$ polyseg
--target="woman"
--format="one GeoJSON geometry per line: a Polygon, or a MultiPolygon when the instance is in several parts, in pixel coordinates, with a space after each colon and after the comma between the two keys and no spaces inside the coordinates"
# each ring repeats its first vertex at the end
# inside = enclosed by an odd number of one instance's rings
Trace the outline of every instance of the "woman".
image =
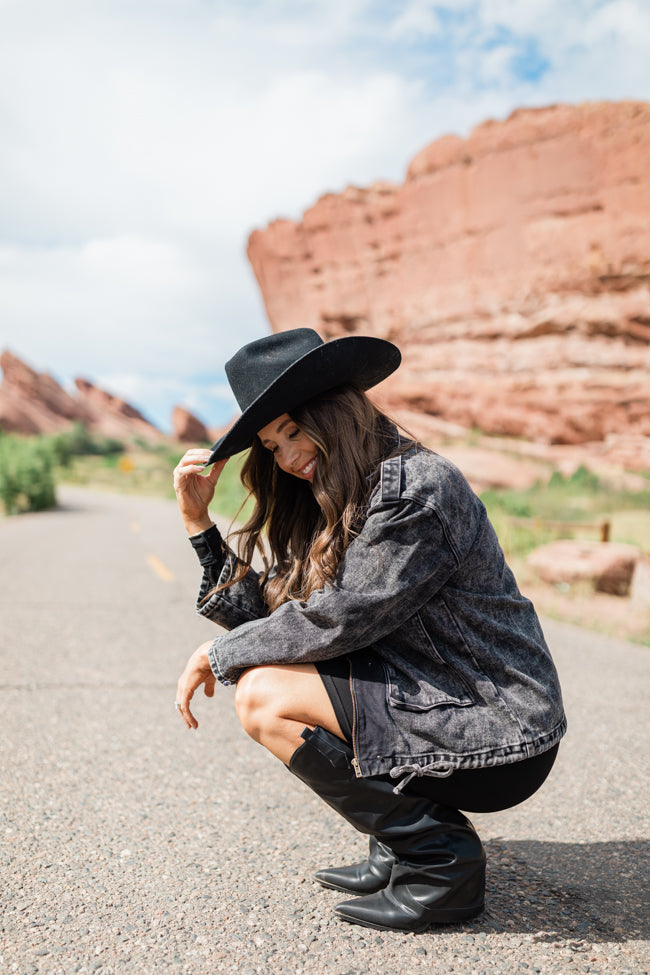
{"type": "Polygon", "coordinates": [[[211,450],[189,449],[174,472],[175,487],[185,526],[204,570],[197,611],[230,631],[197,648],[178,682],[176,705],[187,727],[198,727],[189,702],[200,684],[210,697],[217,681],[236,684],[235,704],[242,727],[357,829],[370,835],[369,858],[358,864],[319,871],[319,883],[357,896],[334,908],[340,918],[374,928],[422,931],[431,924],[456,922],[480,913],[484,902],[485,856],[478,834],[460,810],[485,812],[506,808],[530,797],[548,776],[566,725],[557,675],[531,603],[521,596],[481,503],[454,465],[400,434],[394,424],[373,406],[364,393],[398,368],[401,355],[392,343],[369,337],[350,337],[323,343],[313,330],[299,329],[267,337],[242,348],[225,367],[243,414],[211,450]],[[238,535],[238,556],[221,538],[207,511],[228,456],[250,447],[241,478],[256,500],[253,515],[238,535]],[[272,559],[261,573],[250,567],[263,531],[272,559]]]}

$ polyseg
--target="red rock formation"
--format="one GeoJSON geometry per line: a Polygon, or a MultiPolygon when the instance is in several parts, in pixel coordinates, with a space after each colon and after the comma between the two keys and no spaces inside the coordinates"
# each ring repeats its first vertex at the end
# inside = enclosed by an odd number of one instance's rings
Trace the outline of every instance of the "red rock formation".
{"type": "Polygon", "coordinates": [[[180,406],[176,406],[173,410],[172,417],[172,426],[174,437],[183,443],[191,443],[198,444],[211,441],[211,437],[205,425],[196,417],[186,409],[180,406]]]}
{"type": "Polygon", "coordinates": [[[650,180],[647,161],[650,154],[650,104],[623,102],[515,111],[505,122],[485,122],[466,140],[449,135],[426,148],[412,161],[404,185],[380,184],[324,196],[297,223],[279,219],[249,237],[248,253],[275,331],[306,325],[316,328],[325,339],[357,331],[394,339],[404,354],[404,366],[379,389],[383,400],[396,414],[404,408],[491,433],[566,445],[594,441],[629,432],[650,437],[650,180]]]}
{"type": "Polygon", "coordinates": [[[49,374],[36,372],[6,349],[0,356],[0,366],[3,371],[3,379],[0,388],[0,429],[23,434],[52,433],[69,428],[74,421],[86,422],[86,415],[83,407],[58,384],[49,374]]]}
{"type": "Polygon", "coordinates": [[[87,424],[91,430],[104,436],[127,440],[139,438],[149,442],[160,442],[165,439],[164,435],[147,420],[138,410],[122,399],[97,387],[86,379],[76,378],[75,383],[77,390],[77,399],[86,411],[88,418],[87,424]]]}
{"type": "Polygon", "coordinates": [[[77,397],[70,396],[48,373],[38,373],[6,349],[0,357],[3,378],[0,387],[0,429],[21,434],[54,433],[69,429],[74,422],[81,422],[94,433],[127,441],[139,437],[149,442],[158,442],[166,438],[136,410],[124,401],[96,387],[86,380],[76,379],[77,397]]]}
{"type": "Polygon", "coordinates": [[[565,539],[542,546],[532,552],[527,558],[527,564],[533,568],[544,582],[555,585],[562,584],[570,586],[578,582],[589,581],[597,591],[623,596],[628,596],[637,563],[641,556],[641,550],[631,545],[619,543],[590,542],[565,539]]]}

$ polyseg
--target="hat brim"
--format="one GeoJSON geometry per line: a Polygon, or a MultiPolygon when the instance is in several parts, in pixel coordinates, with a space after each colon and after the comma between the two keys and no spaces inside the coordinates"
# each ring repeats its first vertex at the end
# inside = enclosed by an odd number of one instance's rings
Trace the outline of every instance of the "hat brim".
{"type": "Polygon", "coordinates": [[[213,445],[208,464],[232,456],[250,447],[259,430],[283,413],[287,413],[323,392],[348,383],[366,390],[376,385],[397,369],[401,361],[401,354],[396,346],[386,340],[367,336],[351,336],[330,341],[316,347],[298,359],[275,380],[242,414],[228,431],[213,445]]]}

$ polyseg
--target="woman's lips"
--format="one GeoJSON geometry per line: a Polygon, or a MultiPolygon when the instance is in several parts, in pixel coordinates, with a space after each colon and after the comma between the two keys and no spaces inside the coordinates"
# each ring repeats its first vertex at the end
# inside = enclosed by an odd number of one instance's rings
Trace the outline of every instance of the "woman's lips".
{"type": "Polygon", "coordinates": [[[299,469],[299,474],[304,477],[309,477],[313,472],[315,468],[316,462],[316,457],[313,457],[303,468],[299,469]]]}

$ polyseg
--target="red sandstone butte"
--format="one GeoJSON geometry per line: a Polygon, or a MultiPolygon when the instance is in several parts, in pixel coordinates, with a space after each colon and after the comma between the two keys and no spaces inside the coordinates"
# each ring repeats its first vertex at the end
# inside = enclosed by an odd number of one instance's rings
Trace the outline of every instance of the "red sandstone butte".
{"type": "Polygon", "coordinates": [[[76,421],[85,422],[86,414],[80,404],[61,387],[53,377],[45,373],[38,373],[6,349],[0,356],[0,366],[3,372],[3,379],[0,388],[0,430],[24,434],[53,433],[68,428],[76,421]]]}
{"type": "Polygon", "coordinates": [[[637,563],[642,555],[640,549],[630,544],[606,542],[591,542],[563,539],[537,548],[527,558],[527,564],[536,570],[542,580],[552,585],[565,584],[569,586],[582,581],[590,581],[596,591],[622,596],[628,596],[637,563]]]}
{"type": "Polygon", "coordinates": [[[650,104],[626,101],[517,110],[506,121],[480,124],[467,139],[446,135],[413,158],[403,185],[381,183],[324,196],[297,221],[277,220],[250,235],[248,255],[262,293],[271,327],[276,331],[302,326],[314,327],[325,339],[357,332],[391,338],[403,350],[404,366],[378,389],[382,402],[396,413],[411,411],[484,432],[560,444],[578,444],[628,434],[650,437],[650,104]]]}
{"type": "Polygon", "coordinates": [[[172,413],[172,426],[174,437],[182,443],[198,443],[207,442],[211,440],[209,433],[203,422],[182,406],[175,406],[172,413]]]}
{"type": "Polygon", "coordinates": [[[134,407],[124,400],[102,389],[85,379],[77,378],[75,384],[77,391],[77,400],[82,404],[88,415],[90,429],[105,436],[127,440],[140,439],[150,443],[161,443],[167,438],[134,407]]]}
{"type": "Polygon", "coordinates": [[[0,356],[0,365],[3,375],[0,391],[0,430],[22,434],[54,433],[67,430],[76,422],[80,422],[94,433],[128,441],[138,438],[155,443],[164,441],[164,435],[141,415],[138,411],[123,400],[82,379],[75,380],[76,396],[69,395],[50,374],[37,372],[6,349],[0,356]]]}

